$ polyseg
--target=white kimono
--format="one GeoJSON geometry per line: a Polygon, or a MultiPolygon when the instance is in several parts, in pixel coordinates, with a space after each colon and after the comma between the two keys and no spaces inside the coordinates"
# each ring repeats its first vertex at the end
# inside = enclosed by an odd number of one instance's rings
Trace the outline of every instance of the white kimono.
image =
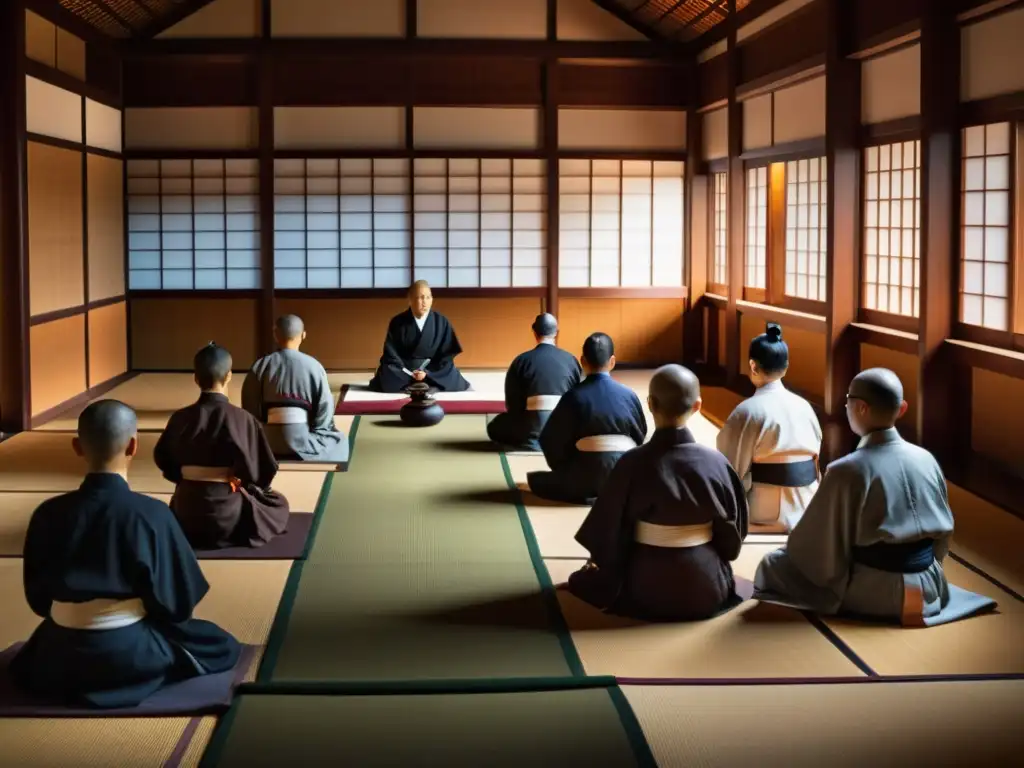
{"type": "Polygon", "coordinates": [[[767,554],[756,571],[754,598],[829,615],[844,614],[920,626],[944,623],[994,608],[995,601],[948,584],[942,566],[954,527],[943,473],[931,453],[902,439],[894,428],[866,435],[854,452],[832,463],[799,524],[791,531],[785,548],[767,554]]]}
{"type": "Polygon", "coordinates": [[[717,438],[717,447],[726,457],[742,480],[746,490],[751,524],[765,524],[782,523],[788,532],[796,525],[813,497],[818,485],[816,465],[811,483],[797,487],[756,481],[755,476],[763,469],[754,465],[791,464],[817,461],[821,449],[822,431],[814,410],[806,400],[786,389],[780,380],[761,386],[753,396],[738,405],[721,429],[717,438]]]}

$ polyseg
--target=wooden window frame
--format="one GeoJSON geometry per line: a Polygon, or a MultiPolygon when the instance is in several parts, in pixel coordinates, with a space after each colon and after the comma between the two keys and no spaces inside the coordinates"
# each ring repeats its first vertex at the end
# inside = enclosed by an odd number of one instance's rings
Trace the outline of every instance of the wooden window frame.
{"type": "MultiPolygon", "coordinates": [[[[1021,151],[1021,143],[1024,139],[1024,119],[1014,116],[969,121],[960,126],[960,130],[1006,122],[1010,124],[1010,146],[1009,150],[1010,182],[1008,209],[1009,258],[1007,279],[1009,288],[1008,330],[997,330],[964,323],[962,318],[963,242],[965,226],[965,191],[962,184],[957,193],[959,197],[959,238],[955,268],[955,320],[953,327],[952,338],[997,348],[1024,352],[1024,267],[1019,263],[1024,257],[1024,215],[1018,210],[1024,198],[1018,191],[1024,180],[1024,155],[1021,151]]],[[[962,172],[966,161],[961,147],[960,158],[962,172]]]]}
{"type": "Polygon", "coordinates": [[[717,216],[716,205],[717,199],[716,180],[719,175],[725,175],[725,206],[726,228],[724,235],[726,239],[725,250],[725,263],[726,277],[728,281],[730,255],[728,248],[728,226],[730,210],[728,203],[728,162],[719,165],[709,164],[708,174],[709,182],[707,191],[708,197],[707,212],[709,237],[708,239],[707,292],[723,296],[728,296],[728,282],[719,283],[714,280],[716,272],[716,259],[718,242],[717,216]]]}

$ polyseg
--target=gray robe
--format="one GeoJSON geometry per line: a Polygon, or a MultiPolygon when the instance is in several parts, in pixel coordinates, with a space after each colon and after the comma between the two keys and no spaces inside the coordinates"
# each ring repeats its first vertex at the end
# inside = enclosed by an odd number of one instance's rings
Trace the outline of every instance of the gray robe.
{"type": "MultiPolygon", "coordinates": [[[[954,527],[943,473],[931,453],[902,439],[894,428],[868,434],[853,453],[831,464],[806,512],[790,534],[786,547],[766,555],[756,571],[754,599],[832,615],[841,614],[922,625],[942,624],[994,608],[995,601],[948,584],[942,566],[954,527]],[[910,550],[931,539],[933,553],[912,566],[905,552],[893,559],[905,559],[908,566],[900,570],[891,561],[878,568],[878,545],[897,545],[910,550]]],[[[891,547],[884,549],[883,556],[895,555],[891,547]]]]}
{"type": "Polygon", "coordinates": [[[349,452],[346,436],[334,424],[335,403],[324,368],[316,359],[297,350],[283,349],[261,358],[254,363],[243,384],[242,406],[262,423],[275,456],[279,458],[297,458],[308,461],[339,462],[347,461],[349,452]],[[299,407],[307,412],[307,423],[268,424],[268,411],[275,407],[299,407]]]}

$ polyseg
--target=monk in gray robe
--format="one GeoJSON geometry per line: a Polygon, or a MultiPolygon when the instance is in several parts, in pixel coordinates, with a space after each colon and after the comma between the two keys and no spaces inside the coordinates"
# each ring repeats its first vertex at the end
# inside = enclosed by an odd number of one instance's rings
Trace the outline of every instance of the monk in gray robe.
{"type": "Polygon", "coordinates": [[[894,373],[877,367],[860,373],[849,385],[846,414],[852,429],[861,439],[856,451],[830,464],[813,499],[790,534],[786,547],[768,554],[757,568],[754,598],[829,615],[843,614],[855,617],[899,622],[908,627],[942,624],[995,608],[995,601],[948,584],[942,567],[954,526],[942,469],[929,452],[902,439],[893,425],[906,411],[902,385],[894,373]]]}
{"type": "Polygon", "coordinates": [[[307,336],[302,320],[294,315],[286,315],[276,321],[274,334],[279,350],[254,362],[243,384],[242,406],[265,425],[265,431],[277,458],[341,464],[348,460],[349,448],[346,436],[334,423],[335,402],[324,367],[314,358],[300,351],[300,346],[307,336]]]}
{"type": "Polygon", "coordinates": [[[748,509],[743,484],[725,457],[715,450],[699,444],[685,424],[701,407],[699,383],[694,373],[677,364],[660,368],[651,379],[648,401],[657,428],[649,442],[622,455],[575,538],[591,553],[587,564],[569,578],[568,588],[575,596],[605,611],[648,621],[682,621],[706,619],[740,603],[730,562],[736,559],[748,530],[748,509]]]}

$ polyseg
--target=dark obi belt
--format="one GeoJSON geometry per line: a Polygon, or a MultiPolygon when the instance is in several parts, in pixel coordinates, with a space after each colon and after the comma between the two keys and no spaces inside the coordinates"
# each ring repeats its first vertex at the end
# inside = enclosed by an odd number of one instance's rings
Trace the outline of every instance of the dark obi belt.
{"type": "Polygon", "coordinates": [[[870,546],[854,547],[852,551],[853,561],[881,571],[893,573],[920,573],[926,571],[934,561],[934,542],[930,538],[913,542],[895,543],[879,542],[870,546]]]}
{"type": "Polygon", "coordinates": [[[811,459],[803,461],[787,463],[753,463],[750,468],[752,482],[768,485],[798,488],[810,485],[818,480],[818,468],[815,460],[811,459]]]}

